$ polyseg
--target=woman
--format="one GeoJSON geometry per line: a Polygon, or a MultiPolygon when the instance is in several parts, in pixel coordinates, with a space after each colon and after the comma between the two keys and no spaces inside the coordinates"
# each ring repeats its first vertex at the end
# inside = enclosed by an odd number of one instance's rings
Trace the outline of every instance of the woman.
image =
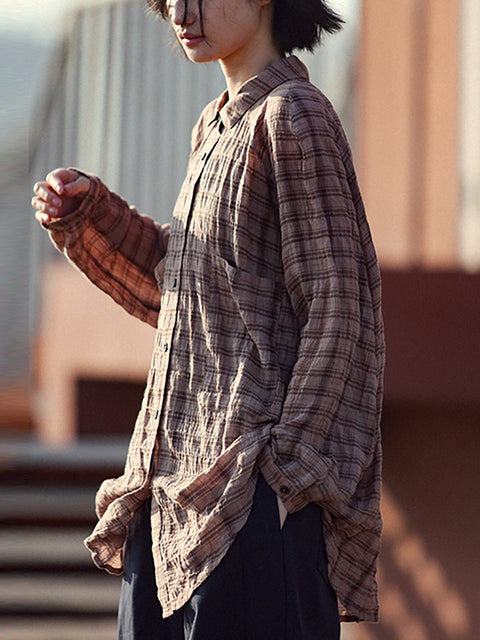
{"type": "Polygon", "coordinates": [[[219,60],[228,89],[205,109],[194,129],[188,172],[169,225],[161,226],[131,208],[97,178],[73,169],[56,169],[34,187],[36,218],[48,229],[56,246],[82,271],[129,312],[157,327],[155,348],[142,407],[135,426],[123,476],[104,482],[97,496],[98,525],[86,542],[98,566],[123,575],[118,637],[159,640],[332,640],[339,637],[339,620],[377,620],[375,571],[380,538],[380,419],[384,354],[378,267],[345,135],[330,102],[311,84],[302,62],[286,54],[297,48],[313,49],[325,31],[339,30],[342,21],[320,0],[149,0],[152,9],[170,20],[177,39],[189,59],[197,63],[219,60]]]}

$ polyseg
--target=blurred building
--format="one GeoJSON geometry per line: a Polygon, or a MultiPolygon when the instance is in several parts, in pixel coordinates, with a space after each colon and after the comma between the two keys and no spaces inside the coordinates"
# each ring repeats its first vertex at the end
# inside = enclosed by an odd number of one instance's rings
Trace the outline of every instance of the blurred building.
{"type": "MultiPolygon", "coordinates": [[[[343,36],[335,36],[317,55],[305,57],[313,79],[333,101],[345,123],[353,145],[359,177],[383,273],[387,355],[384,420],[385,533],[380,575],[382,624],[350,627],[354,640],[474,640],[479,626],[478,508],[480,409],[480,70],[479,0],[366,0],[352,4],[352,22],[343,36]]],[[[193,67],[174,51],[168,26],[147,16],[140,1],[106,2],[75,15],[61,47],[34,128],[30,170],[32,183],[56,166],[79,166],[101,176],[110,187],[163,223],[168,220],[186,168],[190,130],[204,105],[223,90],[223,80],[217,66],[193,67]]],[[[153,330],[126,315],[53,252],[44,233],[32,225],[30,244],[30,276],[23,276],[30,295],[22,297],[23,319],[29,307],[35,388],[31,403],[36,435],[54,447],[101,434],[127,436],[139,405],[153,342],[153,330]]]]}
{"type": "Polygon", "coordinates": [[[474,0],[392,0],[382,2],[364,1],[358,73],[357,156],[361,184],[382,267],[387,351],[383,429],[385,491],[383,512],[385,528],[380,577],[382,623],[377,627],[362,626],[357,639],[400,640],[460,639],[473,640],[478,634],[479,622],[477,602],[480,573],[477,550],[480,525],[477,503],[480,478],[476,462],[480,448],[480,195],[480,42],[478,35],[480,4],[474,0]]]}

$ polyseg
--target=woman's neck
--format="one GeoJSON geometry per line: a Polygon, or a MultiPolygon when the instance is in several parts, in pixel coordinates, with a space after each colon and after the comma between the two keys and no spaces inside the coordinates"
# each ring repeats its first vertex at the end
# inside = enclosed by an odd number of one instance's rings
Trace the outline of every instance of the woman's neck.
{"type": "Polygon", "coordinates": [[[248,47],[238,50],[230,56],[219,60],[227,85],[229,99],[233,98],[244,83],[261,72],[276,60],[282,57],[280,51],[274,42],[271,30],[271,17],[267,14],[273,8],[269,4],[265,9],[261,23],[255,38],[248,43],[248,47]]]}

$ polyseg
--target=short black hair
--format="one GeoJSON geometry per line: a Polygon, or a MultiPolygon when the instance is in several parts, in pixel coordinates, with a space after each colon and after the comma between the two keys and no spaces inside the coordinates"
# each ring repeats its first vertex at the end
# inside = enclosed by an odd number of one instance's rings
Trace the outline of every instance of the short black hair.
{"type": "MultiPolygon", "coordinates": [[[[273,26],[273,35],[282,55],[290,53],[295,49],[312,51],[321,41],[325,32],[333,33],[341,29],[344,21],[336,12],[332,10],[324,0],[272,0],[274,5],[273,26]]],[[[168,0],[146,0],[149,7],[164,19],[168,19],[168,0]]],[[[197,0],[200,7],[202,0],[197,0]]],[[[189,0],[185,0],[186,7],[189,0]]]]}

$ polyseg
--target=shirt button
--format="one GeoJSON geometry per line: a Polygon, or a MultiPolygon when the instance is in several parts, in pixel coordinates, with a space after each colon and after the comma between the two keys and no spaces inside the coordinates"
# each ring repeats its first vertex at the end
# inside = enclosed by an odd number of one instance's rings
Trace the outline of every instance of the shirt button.
{"type": "Polygon", "coordinates": [[[204,161],[206,159],[207,155],[207,154],[208,153],[204,152],[201,157],[201,161],[204,161]]]}
{"type": "Polygon", "coordinates": [[[163,351],[166,352],[167,352],[169,347],[168,343],[164,343],[163,346],[163,351]]]}
{"type": "Polygon", "coordinates": [[[176,288],[177,286],[177,278],[174,278],[172,282],[172,288],[176,288]]]}
{"type": "Polygon", "coordinates": [[[290,491],[289,487],[282,485],[280,488],[280,493],[284,495],[288,495],[290,491]]]}
{"type": "Polygon", "coordinates": [[[159,415],[159,410],[156,410],[155,415],[155,419],[158,419],[159,415]]]}

